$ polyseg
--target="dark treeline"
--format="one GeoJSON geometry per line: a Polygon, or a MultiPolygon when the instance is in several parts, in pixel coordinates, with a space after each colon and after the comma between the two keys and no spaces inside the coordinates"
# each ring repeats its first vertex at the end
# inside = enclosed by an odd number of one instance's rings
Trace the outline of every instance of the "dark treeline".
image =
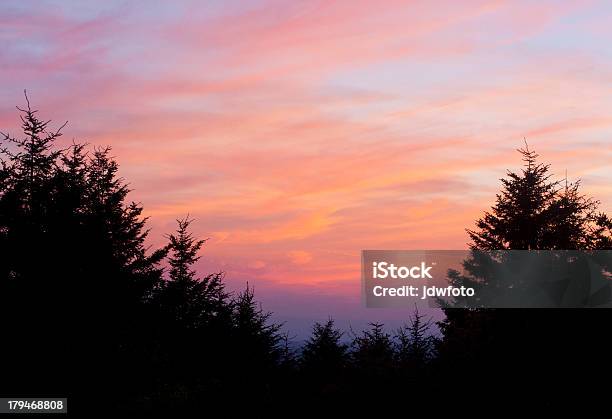
{"type": "MultiPolygon", "coordinates": [[[[575,378],[608,373],[610,310],[447,310],[440,337],[432,336],[431,321],[416,311],[399,330],[388,331],[378,323],[359,333],[339,331],[332,320],[314,324],[312,334],[300,351],[295,351],[289,339],[256,300],[252,286],[237,294],[226,291],[222,272],[201,276],[193,269],[205,242],[192,236],[189,217],[178,220],[177,230],[167,236],[167,245],[155,251],[146,247],[147,231],[140,204],[128,201],[129,188],[117,173],[118,167],[107,148],[89,149],[80,143],[61,150],[55,142],[61,133],[39,118],[28,104],[21,112],[23,136],[2,135],[0,178],[0,316],[3,369],[0,381],[0,395],[69,396],[71,411],[91,407],[137,413],[211,412],[213,408],[229,414],[247,408],[257,416],[290,415],[328,405],[346,409],[377,402],[402,409],[433,402],[432,409],[442,409],[437,400],[491,407],[511,396],[515,403],[556,404],[556,400],[591,388],[586,381],[578,389],[575,378]]],[[[525,168],[519,173],[508,172],[495,205],[469,232],[474,249],[611,249],[612,220],[597,210],[598,203],[579,194],[579,185],[551,181],[548,166],[538,163],[533,152],[524,148],[525,168]]]]}

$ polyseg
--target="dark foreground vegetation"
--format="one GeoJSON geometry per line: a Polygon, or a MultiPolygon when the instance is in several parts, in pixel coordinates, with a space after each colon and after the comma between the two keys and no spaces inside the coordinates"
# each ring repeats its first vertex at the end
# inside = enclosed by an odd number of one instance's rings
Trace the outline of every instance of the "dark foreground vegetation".
{"type": "MultiPolygon", "coordinates": [[[[296,352],[257,301],[251,287],[236,295],[226,291],[222,272],[201,276],[192,269],[204,242],[189,234],[190,218],[181,219],[164,248],[151,251],[145,244],[147,233],[141,205],[128,201],[129,188],[117,175],[118,166],[106,149],[89,149],[80,143],[63,150],[53,143],[60,136],[28,106],[21,110],[23,136],[2,135],[0,185],[0,329],[2,333],[0,394],[10,396],[68,396],[72,413],[87,410],[176,415],[189,411],[227,417],[247,408],[254,417],[299,415],[307,409],[330,415],[334,406],[343,411],[362,407],[414,411],[423,407],[434,413],[442,409],[475,410],[508,405],[537,405],[552,409],[570,403],[598,403],[610,373],[611,310],[447,310],[439,338],[432,337],[429,321],[416,312],[400,330],[390,331],[375,323],[363,333],[343,335],[331,321],[316,325],[302,351],[296,352]]],[[[520,172],[508,172],[494,206],[469,232],[474,249],[612,249],[610,217],[597,211],[598,203],[579,194],[579,185],[551,181],[548,166],[537,162],[537,155],[527,148],[520,150],[526,164],[520,172]]]]}

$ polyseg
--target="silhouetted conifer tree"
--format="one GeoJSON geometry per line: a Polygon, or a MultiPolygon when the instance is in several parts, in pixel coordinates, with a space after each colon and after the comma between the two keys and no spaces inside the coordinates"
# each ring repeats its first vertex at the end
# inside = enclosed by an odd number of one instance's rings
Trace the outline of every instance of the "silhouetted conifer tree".
{"type": "Polygon", "coordinates": [[[612,221],[603,213],[597,211],[599,202],[580,194],[578,190],[580,181],[568,185],[567,180],[563,188],[560,181],[552,181],[548,165],[537,162],[538,155],[527,147],[519,150],[525,163],[524,167],[520,173],[508,171],[506,179],[501,179],[503,189],[497,196],[496,202],[492,209],[476,222],[477,230],[467,230],[472,241],[472,247],[481,250],[492,250],[511,249],[515,250],[546,249],[579,249],[610,248],[610,233],[612,229],[612,221]]]}
{"type": "Polygon", "coordinates": [[[0,261],[0,292],[3,326],[22,337],[3,349],[18,368],[4,370],[12,392],[23,390],[45,394],[75,394],[91,397],[119,372],[126,378],[114,384],[118,394],[121,387],[138,378],[130,360],[136,359],[138,333],[147,327],[142,307],[161,278],[161,269],[157,265],[165,254],[163,250],[147,254],[145,243],[147,233],[139,204],[126,203],[127,188],[116,175],[117,167],[106,149],[96,151],[90,156],[84,152],[84,146],[75,144],[64,151],[54,143],[62,135],[60,130],[50,131],[48,123],[39,119],[28,103],[27,109],[21,109],[24,137],[19,139],[3,134],[0,201],[0,244],[3,256],[0,261]],[[66,365],[82,365],[88,368],[67,368],[66,365]]]}
{"type": "MultiPolygon", "coordinates": [[[[565,309],[521,310],[445,309],[446,319],[439,324],[444,337],[439,348],[443,370],[450,374],[461,375],[469,374],[470,384],[482,391],[486,400],[495,404],[503,394],[519,382],[523,384],[523,396],[518,403],[537,403],[541,397],[550,397],[554,393],[573,397],[571,380],[587,363],[594,371],[602,366],[605,329],[609,327],[611,320],[608,310],[569,310],[565,309]],[[482,386],[484,382],[495,382],[498,387],[482,386]],[[547,390],[548,396],[538,395],[538,390],[547,390]]],[[[474,255],[463,264],[471,278],[455,276],[456,281],[487,281],[490,258],[478,250],[491,251],[503,249],[519,250],[562,249],[609,249],[612,223],[608,216],[597,211],[598,202],[581,195],[578,190],[579,182],[564,185],[550,179],[549,166],[537,162],[537,155],[527,147],[519,150],[526,164],[520,173],[508,172],[508,177],[502,180],[502,188],[492,209],[476,222],[477,230],[468,230],[474,255]]]]}
{"type": "Polygon", "coordinates": [[[317,376],[332,376],[339,373],[347,366],[348,358],[348,345],[341,341],[343,334],[344,333],[334,327],[334,320],[331,318],[323,324],[318,322],[314,324],[312,334],[305,344],[302,352],[301,365],[305,373],[317,376]]]}
{"type": "Polygon", "coordinates": [[[370,323],[371,328],[363,331],[361,334],[354,336],[351,353],[352,361],[356,368],[360,369],[366,376],[384,376],[390,371],[394,360],[394,350],[391,335],[385,332],[381,323],[370,323]]]}
{"type": "Polygon", "coordinates": [[[247,288],[233,298],[233,334],[231,356],[232,361],[229,365],[229,376],[232,381],[231,390],[241,395],[243,402],[249,404],[254,410],[261,411],[272,408],[273,394],[279,375],[279,366],[282,361],[282,344],[283,338],[280,330],[282,325],[271,321],[272,313],[264,310],[254,297],[254,289],[247,284],[247,288]]]}
{"type": "Polygon", "coordinates": [[[436,340],[432,333],[432,328],[433,324],[431,319],[427,319],[416,308],[410,318],[409,323],[404,325],[397,330],[396,336],[396,341],[395,354],[398,367],[409,373],[418,373],[422,371],[430,360],[434,357],[436,340]]]}
{"type": "Polygon", "coordinates": [[[176,233],[169,236],[170,243],[168,247],[170,251],[169,262],[170,266],[169,279],[163,283],[161,294],[163,304],[174,312],[170,314],[177,326],[188,329],[199,329],[206,328],[219,319],[224,319],[228,321],[226,327],[230,325],[231,306],[228,301],[229,295],[225,290],[222,273],[211,274],[202,278],[197,278],[193,266],[201,257],[197,255],[206,240],[196,240],[188,230],[191,220],[186,218],[178,221],[178,228],[176,233]]]}
{"type": "MultiPolygon", "coordinates": [[[[66,311],[62,306],[64,286],[55,279],[51,273],[56,271],[54,257],[57,253],[58,242],[48,234],[50,229],[49,208],[53,199],[53,177],[60,152],[52,150],[53,142],[61,136],[61,128],[55,131],[48,130],[49,122],[40,120],[30,106],[26,96],[27,108],[20,108],[23,138],[17,138],[2,133],[2,163],[0,201],[0,243],[2,256],[0,260],[0,303],[3,329],[10,336],[19,336],[10,347],[2,347],[8,352],[4,359],[24,360],[22,373],[12,375],[11,362],[4,372],[9,378],[12,387],[26,386],[32,379],[22,379],[20,375],[36,374],[38,368],[44,368],[45,363],[51,365],[54,357],[63,358],[62,353],[69,348],[50,332],[60,327],[66,319],[66,311]],[[44,353],[39,353],[35,343],[40,340],[49,339],[57,344],[44,353]]],[[[43,389],[53,384],[41,377],[39,384],[43,389]]]]}
{"type": "Polygon", "coordinates": [[[279,345],[282,340],[280,329],[282,325],[271,321],[272,313],[264,310],[254,297],[254,289],[247,284],[246,289],[237,295],[234,301],[233,313],[234,331],[236,341],[236,345],[250,348],[249,353],[244,355],[243,359],[248,360],[252,367],[259,368],[266,368],[276,365],[279,360],[281,352],[281,348],[279,345]]]}
{"type": "Polygon", "coordinates": [[[344,333],[335,327],[333,318],[329,318],[326,322],[322,323],[317,322],[313,325],[312,334],[303,346],[300,362],[298,389],[298,404],[302,400],[310,400],[324,410],[323,406],[342,405],[346,397],[353,397],[350,370],[349,346],[341,340],[344,333]]]}
{"type": "Polygon", "coordinates": [[[216,273],[198,278],[193,265],[201,258],[198,254],[206,240],[195,239],[189,230],[192,220],[187,217],[177,220],[178,226],[176,233],[168,235],[169,267],[168,278],[162,282],[156,292],[152,302],[159,310],[157,321],[157,337],[154,367],[158,375],[154,378],[159,384],[155,390],[158,398],[158,409],[178,409],[193,408],[210,402],[217,394],[219,383],[225,373],[231,360],[226,355],[230,348],[232,321],[232,304],[226,291],[222,273],[216,273]]]}
{"type": "Polygon", "coordinates": [[[549,166],[537,162],[538,155],[527,147],[519,150],[526,164],[520,173],[507,172],[508,179],[501,179],[503,187],[501,193],[497,195],[496,203],[493,207],[491,212],[485,212],[484,216],[476,222],[478,230],[468,230],[469,235],[473,242],[473,246],[482,249],[498,250],[503,249],[536,249],[543,248],[542,236],[550,222],[551,214],[549,207],[554,200],[558,190],[558,182],[550,181],[549,166]]]}

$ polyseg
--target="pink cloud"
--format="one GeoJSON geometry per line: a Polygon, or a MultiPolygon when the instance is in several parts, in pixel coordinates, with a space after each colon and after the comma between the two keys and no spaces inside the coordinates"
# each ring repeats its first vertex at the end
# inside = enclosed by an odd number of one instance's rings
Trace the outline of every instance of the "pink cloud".
{"type": "Polygon", "coordinates": [[[300,250],[294,250],[296,251],[291,251],[287,253],[291,262],[292,263],[296,265],[303,265],[309,263],[312,259],[312,255],[308,252],[300,250]]]}
{"type": "Polygon", "coordinates": [[[564,19],[579,12],[595,14],[590,3],[530,3],[499,1],[449,2],[400,1],[384,2],[273,2],[245,10],[234,10],[212,18],[197,3],[172,18],[158,15],[128,25],[130,8],[83,19],[41,9],[31,14],[0,14],[3,102],[0,106],[1,130],[18,131],[14,105],[22,102],[21,90],[26,87],[44,117],[71,121],[63,141],[82,140],[97,145],[110,143],[133,190],[132,198],[143,203],[153,229],[151,240],[158,245],[174,226],[173,220],[188,213],[197,217],[196,234],[212,238],[205,251],[202,270],[227,269],[228,277],[347,291],[359,277],[359,251],[363,248],[465,248],[465,230],[493,201],[498,177],[521,164],[514,151],[525,136],[556,172],[585,177],[584,188],[608,205],[612,200],[607,171],[611,155],[612,121],[606,111],[612,106],[609,85],[612,68],[602,52],[603,44],[561,48],[573,29],[564,19]],[[553,36],[559,37],[560,47],[547,46],[553,36]]]}

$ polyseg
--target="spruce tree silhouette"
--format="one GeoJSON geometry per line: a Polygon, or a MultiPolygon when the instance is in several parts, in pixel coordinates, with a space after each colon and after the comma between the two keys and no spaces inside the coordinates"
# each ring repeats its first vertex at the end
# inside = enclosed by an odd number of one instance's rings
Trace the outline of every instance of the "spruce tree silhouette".
{"type": "MultiPolygon", "coordinates": [[[[584,368],[589,368],[596,374],[607,374],[609,370],[604,349],[608,329],[612,320],[609,310],[578,309],[574,310],[478,309],[445,309],[446,319],[439,324],[444,337],[440,345],[440,361],[446,374],[471,376],[471,391],[478,389],[488,403],[495,404],[521,382],[521,396],[515,403],[542,404],[545,398],[563,396],[567,400],[576,400],[578,390],[572,380],[584,374],[584,368]],[[495,382],[495,387],[481,384],[486,382],[495,382]]],[[[474,256],[464,263],[465,270],[475,278],[485,278],[490,259],[478,251],[565,249],[610,249],[611,220],[607,215],[597,211],[599,203],[580,194],[578,190],[579,182],[572,184],[551,180],[549,166],[537,162],[538,155],[526,146],[520,152],[526,165],[520,173],[508,172],[506,179],[502,179],[502,188],[492,209],[476,222],[477,229],[468,231],[474,256]]],[[[582,386],[581,391],[594,390],[594,386],[582,386]]],[[[456,396],[465,395],[458,390],[456,396]]]]}
{"type": "Polygon", "coordinates": [[[303,346],[300,362],[299,390],[303,398],[307,398],[319,404],[330,405],[336,404],[340,405],[350,394],[349,368],[350,368],[349,348],[348,344],[342,342],[343,332],[335,327],[334,320],[330,318],[324,323],[317,322],[313,325],[312,334],[303,346]]]}
{"type": "Polygon", "coordinates": [[[2,390],[4,394],[77,395],[74,404],[94,397],[120,374],[124,378],[113,384],[117,394],[138,380],[139,350],[139,336],[146,327],[144,303],[160,280],[162,271],[158,264],[165,255],[164,249],[147,255],[145,242],[147,234],[139,205],[125,202],[128,189],[116,175],[117,165],[109,155],[109,149],[97,149],[90,155],[84,152],[84,146],[76,144],[62,151],[55,143],[62,130],[49,131],[49,122],[42,122],[28,103],[27,108],[20,109],[24,139],[18,139],[3,133],[0,202],[0,245],[3,256],[0,261],[0,299],[2,326],[16,337],[11,344],[3,346],[3,359],[13,360],[3,373],[2,390]]]}
{"type": "Polygon", "coordinates": [[[421,376],[429,362],[434,358],[437,339],[431,333],[431,329],[433,325],[432,319],[428,319],[415,308],[415,309],[409,320],[409,322],[398,329],[395,336],[396,340],[395,351],[396,365],[404,375],[408,375],[416,377],[421,376]]]}
{"type": "MultiPolygon", "coordinates": [[[[408,392],[412,390],[409,385],[397,385],[397,372],[395,360],[394,343],[391,335],[383,329],[384,324],[374,322],[369,324],[370,328],[364,330],[358,334],[351,332],[353,336],[350,353],[350,364],[351,368],[350,389],[351,398],[359,400],[369,399],[374,400],[383,400],[387,397],[393,397],[395,392],[408,392]]],[[[385,403],[377,403],[375,407],[382,409],[385,403]]]]}
{"type": "Polygon", "coordinates": [[[507,171],[508,179],[501,179],[502,189],[491,212],[487,212],[476,222],[477,230],[467,230],[472,242],[471,247],[481,250],[493,250],[512,249],[516,250],[545,249],[606,249],[611,247],[610,235],[612,220],[605,214],[597,211],[600,202],[582,195],[578,192],[580,181],[569,185],[566,178],[564,188],[559,181],[551,181],[550,166],[537,162],[538,155],[525,144],[525,148],[517,150],[523,157],[525,165],[520,173],[507,171]]]}
{"type": "Polygon", "coordinates": [[[364,376],[365,380],[370,380],[386,376],[391,369],[394,359],[394,351],[391,335],[385,332],[381,323],[370,323],[370,330],[366,329],[360,334],[353,337],[351,355],[353,364],[364,376]]]}
{"type": "Polygon", "coordinates": [[[168,236],[169,240],[168,250],[170,251],[169,262],[170,268],[169,279],[163,282],[158,292],[159,303],[173,322],[173,326],[182,329],[207,329],[213,327],[217,321],[226,321],[225,326],[229,326],[231,318],[231,306],[228,293],[223,282],[223,272],[210,274],[202,278],[197,278],[193,266],[201,257],[197,255],[206,240],[196,240],[188,230],[192,220],[186,218],[178,221],[177,233],[168,236]]]}
{"type": "Polygon", "coordinates": [[[284,338],[280,332],[282,325],[271,321],[272,313],[264,310],[254,297],[254,288],[247,283],[246,288],[235,297],[233,303],[233,353],[231,367],[232,375],[234,379],[233,390],[242,395],[244,402],[250,405],[252,409],[266,411],[273,408],[270,404],[274,400],[273,393],[278,372],[278,366],[282,359],[283,350],[281,344],[284,338]]]}
{"type": "Polygon", "coordinates": [[[201,258],[198,254],[206,240],[196,240],[188,230],[193,220],[186,218],[177,220],[178,226],[176,233],[168,236],[168,251],[169,275],[155,291],[152,301],[158,312],[156,319],[157,337],[155,361],[152,366],[157,375],[151,380],[159,385],[153,391],[156,396],[156,409],[174,410],[181,409],[194,409],[209,403],[217,391],[217,384],[223,375],[228,361],[225,356],[230,346],[232,319],[232,306],[229,293],[225,289],[222,273],[215,273],[199,278],[196,273],[193,265],[201,258]]]}
{"type": "MultiPolygon", "coordinates": [[[[53,190],[53,175],[59,152],[52,150],[53,142],[61,136],[61,127],[55,131],[48,131],[49,123],[38,119],[26,96],[27,108],[19,108],[24,138],[18,139],[2,133],[2,163],[0,201],[0,238],[2,257],[0,261],[1,286],[0,293],[1,320],[3,328],[9,336],[15,336],[18,344],[1,348],[7,352],[2,359],[29,360],[22,364],[23,373],[13,370],[13,361],[8,365],[5,373],[8,379],[3,384],[13,381],[17,391],[29,385],[23,377],[30,373],[37,377],[36,371],[45,367],[59,373],[61,366],[53,366],[53,359],[60,358],[67,348],[56,335],[66,313],[61,306],[55,307],[57,300],[48,300],[48,296],[62,296],[56,292],[58,284],[53,282],[47,272],[51,267],[55,245],[47,233],[50,224],[48,206],[53,190]],[[35,345],[39,339],[49,339],[57,344],[41,354],[35,345]]],[[[42,391],[52,385],[41,377],[41,381],[36,381],[42,391]]]]}
{"type": "Polygon", "coordinates": [[[323,324],[316,322],[313,327],[312,335],[305,344],[302,352],[301,365],[302,369],[308,374],[318,377],[329,377],[339,373],[346,368],[348,361],[348,345],[340,341],[344,333],[334,327],[334,321],[331,317],[323,324]]]}

